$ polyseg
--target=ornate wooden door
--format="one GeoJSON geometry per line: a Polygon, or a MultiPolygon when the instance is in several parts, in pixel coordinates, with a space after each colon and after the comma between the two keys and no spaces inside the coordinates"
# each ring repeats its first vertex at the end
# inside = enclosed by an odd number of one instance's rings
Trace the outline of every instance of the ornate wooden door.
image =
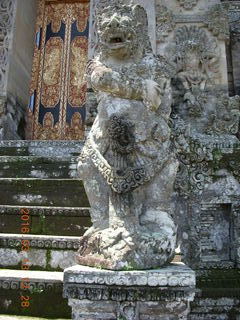
{"type": "Polygon", "coordinates": [[[28,114],[28,122],[26,135],[28,139],[45,140],[71,140],[82,139],[84,135],[85,102],[87,86],[84,76],[85,68],[88,57],[89,10],[89,5],[88,1],[66,0],[57,0],[53,1],[39,0],[39,7],[37,19],[34,60],[33,65],[32,78],[30,90],[30,98],[28,114]]]}

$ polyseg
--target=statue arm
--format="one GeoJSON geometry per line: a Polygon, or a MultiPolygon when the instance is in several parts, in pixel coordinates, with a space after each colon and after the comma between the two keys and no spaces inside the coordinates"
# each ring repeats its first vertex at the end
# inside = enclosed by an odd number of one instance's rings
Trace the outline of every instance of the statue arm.
{"type": "Polygon", "coordinates": [[[133,80],[133,79],[128,78],[125,74],[121,74],[115,71],[110,68],[108,68],[101,63],[92,61],[88,65],[87,73],[89,77],[90,82],[94,90],[99,91],[110,93],[116,96],[127,99],[139,100],[143,100],[143,87],[144,85],[142,79],[138,78],[133,80]]]}
{"type": "Polygon", "coordinates": [[[156,112],[160,106],[162,101],[162,96],[170,84],[166,81],[166,77],[157,82],[153,80],[149,79],[143,79],[139,77],[132,79],[128,77],[123,73],[116,72],[97,61],[90,61],[87,68],[87,73],[89,77],[90,83],[94,90],[109,93],[118,97],[126,99],[137,100],[142,100],[148,109],[154,112],[156,112]]]}

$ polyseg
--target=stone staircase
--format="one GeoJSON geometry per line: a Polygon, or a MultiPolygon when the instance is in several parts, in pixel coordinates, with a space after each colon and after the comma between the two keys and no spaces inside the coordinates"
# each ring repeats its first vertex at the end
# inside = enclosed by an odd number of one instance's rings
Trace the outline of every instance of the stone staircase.
{"type": "Polygon", "coordinates": [[[91,224],[89,213],[89,205],[82,182],[77,179],[76,161],[84,142],[74,141],[0,141],[0,268],[0,314],[38,316],[49,319],[58,318],[71,318],[71,311],[66,302],[62,297],[62,285],[63,269],[75,264],[75,253],[78,248],[78,239],[91,224]],[[21,307],[21,295],[27,295],[31,298],[29,307],[21,307]],[[27,279],[27,289],[21,289],[23,278],[27,279]],[[28,250],[22,251],[22,244],[23,240],[29,246],[28,250]],[[23,261],[27,262],[30,270],[22,270],[23,261]],[[22,220],[25,209],[28,214],[22,220]],[[28,231],[23,227],[30,227],[28,231]]]}

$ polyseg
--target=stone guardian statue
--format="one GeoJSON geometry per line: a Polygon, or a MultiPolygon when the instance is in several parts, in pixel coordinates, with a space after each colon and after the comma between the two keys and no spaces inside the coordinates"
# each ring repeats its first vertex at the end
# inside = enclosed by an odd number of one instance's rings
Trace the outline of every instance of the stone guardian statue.
{"type": "Polygon", "coordinates": [[[78,167],[79,175],[84,182],[84,186],[91,206],[91,216],[93,225],[80,240],[80,248],[78,254],[78,262],[83,265],[91,266],[116,270],[149,269],[163,266],[172,260],[175,253],[176,237],[176,227],[172,218],[171,197],[178,166],[175,156],[171,149],[170,137],[171,133],[168,123],[171,110],[171,93],[170,80],[166,70],[166,63],[164,59],[153,55],[148,35],[147,18],[145,10],[140,5],[124,5],[117,2],[98,9],[97,16],[98,34],[99,40],[96,58],[88,63],[87,74],[90,85],[96,93],[98,98],[98,113],[87,140],[79,159],[78,167]]]}

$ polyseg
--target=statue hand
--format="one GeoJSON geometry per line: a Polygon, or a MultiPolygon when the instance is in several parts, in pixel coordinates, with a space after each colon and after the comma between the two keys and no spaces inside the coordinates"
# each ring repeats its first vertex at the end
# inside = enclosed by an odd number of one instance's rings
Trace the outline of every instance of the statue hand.
{"type": "Polygon", "coordinates": [[[162,93],[161,85],[152,80],[146,80],[144,81],[143,90],[143,101],[146,106],[152,111],[157,111],[161,103],[161,91],[162,93]]]}

